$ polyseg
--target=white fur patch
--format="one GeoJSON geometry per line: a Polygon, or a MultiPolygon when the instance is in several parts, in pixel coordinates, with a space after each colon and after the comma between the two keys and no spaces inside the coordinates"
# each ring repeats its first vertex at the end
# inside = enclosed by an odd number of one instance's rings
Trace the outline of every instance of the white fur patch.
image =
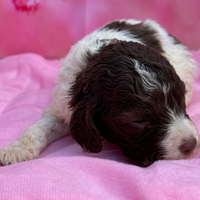
{"type": "MultiPolygon", "coordinates": [[[[199,143],[199,134],[195,126],[192,121],[184,117],[186,116],[182,115],[178,115],[174,113],[171,110],[171,117],[172,121],[171,122],[168,126],[167,131],[167,135],[164,139],[160,144],[162,148],[163,148],[165,152],[164,159],[184,159],[189,157],[185,155],[180,151],[179,147],[183,144],[182,143],[185,139],[186,141],[191,138],[195,138],[197,142],[198,145],[199,143]]],[[[199,145],[196,146],[196,151],[193,152],[193,154],[196,152],[199,147],[199,145]]]]}
{"type": "Polygon", "coordinates": [[[154,72],[146,70],[144,65],[140,63],[136,60],[132,60],[135,65],[135,68],[136,70],[139,74],[142,80],[144,88],[145,88],[145,90],[150,92],[151,91],[157,89],[162,88],[161,84],[158,84],[160,83],[156,81],[156,74],[154,72]]]}

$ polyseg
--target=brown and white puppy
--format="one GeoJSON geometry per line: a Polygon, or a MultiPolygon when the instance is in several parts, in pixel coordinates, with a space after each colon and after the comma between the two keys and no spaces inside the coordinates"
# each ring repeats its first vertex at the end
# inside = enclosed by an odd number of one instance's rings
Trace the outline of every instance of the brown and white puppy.
{"type": "Polygon", "coordinates": [[[65,135],[70,133],[85,151],[100,152],[102,148],[101,137],[105,138],[119,147],[123,153],[139,165],[147,166],[159,159],[187,159],[196,152],[199,146],[199,133],[187,114],[185,109],[191,98],[192,92],[192,86],[196,68],[195,63],[184,45],[170,35],[154,21],[147,20],[143,22],[132,20],[122,20],[112,22],[88,35],[72,47],[65,59],[57,77],[57,83],[53,92],[53,102],[45,111],[40,120],[26,130],[20,138],[8,146],[0,150],[0,164],[6,165],[36,158],[47,145],[65,135]]]}

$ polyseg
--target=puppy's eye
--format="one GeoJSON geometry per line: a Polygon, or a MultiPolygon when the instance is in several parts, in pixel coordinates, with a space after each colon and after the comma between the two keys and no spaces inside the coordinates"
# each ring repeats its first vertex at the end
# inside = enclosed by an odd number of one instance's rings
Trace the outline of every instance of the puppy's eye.
{"type": "Polygon", "coordinates": [[[132,122],[137,123],[142,123],[146,122],[146,120],[142,118],[139,119],[132,122]]]}

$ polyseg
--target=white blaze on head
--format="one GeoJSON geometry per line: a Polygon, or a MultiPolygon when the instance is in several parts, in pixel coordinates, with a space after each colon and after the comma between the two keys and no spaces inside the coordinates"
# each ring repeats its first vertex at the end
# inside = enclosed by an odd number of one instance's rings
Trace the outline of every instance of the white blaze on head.
{"type": "Polygon", "coordinates": [[[169,133],[167,135],[161,143],[161,147],[165,150],[164,159],[183,159],[188,158],[196,152],[199,147],[199,134],[193,122],[184,115],[176,115],[171,113],[171,118],[172,120],[168,127],[167,133],[169,133]]]}
{"type": "Polygon", "coordinates": [[[143,84],[144,87],[146,91],[151,91],[157,89],[162,88],[161,84],[156,80],[157,76],[156,78],[156,73],[152,71],[149,70],[151,69],[147,69],[147,68],[144,64],[140,63],[139,62],[139,61],[133,59],[132,61],[135,65],[135,69],[139,74],[142,80],[143,84]]]}

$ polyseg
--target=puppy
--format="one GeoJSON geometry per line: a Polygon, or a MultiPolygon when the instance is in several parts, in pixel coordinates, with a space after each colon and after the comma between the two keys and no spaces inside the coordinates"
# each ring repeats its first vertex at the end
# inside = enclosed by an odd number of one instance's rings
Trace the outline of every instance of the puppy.
{"type": "Polygon", "coordinates": [[[53,92],[53,102],[44,112],[40,120],[26,130],[15,142],[0,150],[0,165],[7,165],[19,162],[38,158],[39,154],[47,145],[69,133],[86,151],[98,153],[102,150],[101,136],[118,146],[124,154],[141,166],[147,166],[159,159],[183,159],[190,158],[197,150],[199,146],[199,134],[194,124],[186,112],[186,106],[190,101],[192,93],[192,86],[196,68],[194,61],[185,47],[176,38],[169,34],[154,21],[147,20],[142,22],[133,20],[122,20],[112,22],[88,35],[72,47],[62,65],[57,77],[57,83],[53,92]]]}

